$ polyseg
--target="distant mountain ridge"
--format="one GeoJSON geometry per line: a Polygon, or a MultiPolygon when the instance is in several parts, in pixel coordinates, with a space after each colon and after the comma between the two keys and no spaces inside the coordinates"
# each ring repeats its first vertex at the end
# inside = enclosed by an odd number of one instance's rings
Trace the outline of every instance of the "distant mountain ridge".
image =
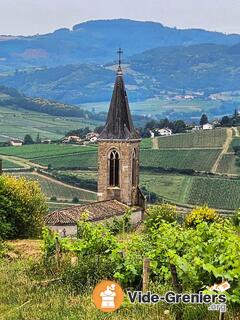
{"type": "MultiPolygon", "coordinates": [[[[160,47],[146,51],[128,58],[123,66],[126,85],[130,101],[142,101],[149,98],[153,98],[166,92],[201,91],[206,95],[226,91],[240,90],[240,45],[231,46],[211,44],[201,44],[201,45],[169,47],[160,47]]],[[[28,96],[42,97],[59,101],[70,104],[79,104],[88,102],[109,101],[111,96],[115,76],[113,71],[116,70],[116,65],[109,63],[104,65],[88,64],[59,66],[52,68],[45,68],[34,70],[18,71],[11,75],[7,76],[0,76],[0,83],[8,87],[12,87],[16,88],[28,96]]]]}
{"type": "Polygon", "coordinates": [[[21,68],[36,67],[40,66],[55,67],[60,65],[90,63],[104,64],[115,59],[115,50],[120,46],[124,48],[125,56],[129,57],[157,47],[170,46],[185,46],[197,44],[208,43],[227,45],[232,45],[240,43],[240,35],[233,34],[228,35],[218,32],[213,32],[200,29],[183,29],[171,28],[155,22],[145,22],[121,19],[115,20],[100,20],[84,22],[76,25],[70,30],[66,28],[62,28],[51,33],[26,37],[21,36],[12,38],[9,36],[0,36],[0,71],[7,71],[21,68]]]}

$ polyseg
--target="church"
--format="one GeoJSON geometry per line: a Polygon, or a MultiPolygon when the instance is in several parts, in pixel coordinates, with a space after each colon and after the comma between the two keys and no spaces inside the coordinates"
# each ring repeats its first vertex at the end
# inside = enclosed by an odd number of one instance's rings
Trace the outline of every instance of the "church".
{"type": "Polygon", "coordinates": [[[96,222],[108,220],[114,217],[120,217],[131,208],[132,213],[130,221],[134,224],[142,221],[145,208],[145,198],[139,187],[139,170],[140,148],[141,138],[134,127],[125,87],[121,63],[121,50],[119,50],[119,61],[114,88],[106,122],[104,127],[98,138],[98,201],[59,210],[49,213],[45,218],[45,224],[52,229],[61,233],[64,229],[64,234],[74,237],[77,233],[77,224],[83,213],[88,213],[89,221],[96,222]]]}

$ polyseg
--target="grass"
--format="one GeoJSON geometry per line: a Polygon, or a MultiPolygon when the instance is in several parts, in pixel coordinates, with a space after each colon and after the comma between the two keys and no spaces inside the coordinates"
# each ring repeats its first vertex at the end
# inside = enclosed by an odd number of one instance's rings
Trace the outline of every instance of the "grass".
{"type": "Polygon", "coordinates": [[[168,174],[170,175],[162,174],[157,174],[155,175],[142,173],[140,177],[140,187],[146,187],[149,191],[153,192],[167,200],[179,203],[186,203],[186,199],[188,190],[188,187],[191,182],[192,177],[188,176],[168,174]]]}
{"type": "Polygon", "coordinates": [[[46,177],[35,174],[27,173],[18,173],[14,175],[17,176],[23,176],[29,179],[33,180],[38,181],[44,194],[45,194],[47,198],[55,197],[59,200],[71,200],[75,197],[76,197],[83,201],[92,201],[96,200],[96,194],[88,191],[86,190],[77,189],[70,186],[59,184],[56,180],[56,182],[52,180],[47,179],[46,177]]]}
{"type": "MultiPolygon", "coordinates": [[[[15,260],[0,259],[0,320],[7,320],[80,320],[123,320],[127,319],[136,320],[154,320],[158,319],[165,320],[172,320],[175,318],[170,315],[164,315],[164,310],[171,310],[173,306],[161,303],[149,305],[130,304],[126,299],[123,305],[117,312],[109,313],[104,313],[96,309],[92,301],[91,296],[93,288],[87,287],[88,290],[78,295],[73,293],[68,285],[59,282],[45,286],[40,285],[39,281],[50,279],[42,265],[32,261],[39,260],[36,255],[40,254],[35,250],[28,253],[31,256],[32,260],[27,259],[26,254],[15,260]]],[[[218,312],[207,312],[205,307],[197,305],[195,306],[189,306],[185,307],[185,315],[183,320],[218,320],[218,312]]],[[[225,317],[226,320],[235,319],[239,319],[234,313],[233,315],[230,308],[225,317]]],[[[161,286],[156,292],[163,294],[169,289],[161,286]]],[[[57,276],[52,274],[51,278],[57,276]]]]}
{"type": "Polygon", "coordinates": [[[171,148],[169,149],[176,148],[214,148],[212,147],[221,148],[226,140],[226,128],[219,128],[221,129],[207,130],[203,130],[194,132],[163,137],[159,137],[158,140],[159,148],[171,148]]]}

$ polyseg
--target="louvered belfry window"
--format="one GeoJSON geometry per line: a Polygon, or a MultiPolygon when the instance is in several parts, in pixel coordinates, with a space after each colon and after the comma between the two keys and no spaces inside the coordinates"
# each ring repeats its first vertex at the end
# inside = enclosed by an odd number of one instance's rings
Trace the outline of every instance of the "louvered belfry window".
{"type": "Polygon", "coordinates": [[[109,157],[109,185],[112,187],[119,187],[119,171],[120,165],[119,167],[120,158],[119,154],[116,150],[112,150],[109,157]]]}

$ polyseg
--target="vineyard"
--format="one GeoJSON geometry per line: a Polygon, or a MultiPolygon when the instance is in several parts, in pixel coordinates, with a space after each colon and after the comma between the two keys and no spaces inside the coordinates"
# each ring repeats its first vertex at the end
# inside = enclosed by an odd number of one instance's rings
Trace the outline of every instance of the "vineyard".
{"type": "Polygon", "coordinates": [[[181,203],[185,203],[186,193],[188,192],[188,188],[191,183],[192,177],[182,175],[164,174],[156,174],[158,175],[146,174],[145,173],[140,175],[140,186],[146,188],[150,192],[152,192],[165,199],[165,200],[169,200],[175,202],[181,203]]]}
{"type": "Polygon", "coordinates": [[[16,148],[12,147],[1,147],[0,150],[0,154],[21,157],[27,159],[44,158],[53,156],[53,157],[57,156],[68,155],[72,154],[86,152],[95,151],[97,150],[95,146],[84,146],[72,145],[52,144],[37,144],[33,145],[27,145],[16,148]]]}
{"type": "Polygon", "coordinates": [[[24,173],[18,174],[20,173],[14,175],[17,176],[23,176],[29,179],[38,181],[41,186],[41,188],[43,192],[46,196],[48,198],[56,197],[57,199],[66,200],[71,200],[75,197],[76,197],[80,200],[85,201],[92,201],[96,200],[96,194],[88,191],[75,188],[65,185],[49,179],[48,178],[41,175],[28,173],[24,173]]]}
{"type": "Polygon", "coordinates": [[[231,144],[228,151],[231,152],[235,151],[234,150],[234,147],[240,147],[240,137],[234,137],[232,140],[231,144]]]}
{"type": "Polygon", "coordinates": [[[19,164],[16,164],[16,163],[9,160],[3,160],[4,162],[4,169],[20,168],[21,168],[23,167],[19,164]]]}
{"type": "Polygon", "coordinates": [[[236,164],[236,157],[235,155],[231,153],[226,153],[228,154],[224,154],[221,160],[217,169],[218,174],[219,173],[226,174],[233,174],[237,175],[240,174],[240,166],[239,168],[236,164]]]}
{"type": "Polygon", "coordinates": [[[159,149],[170,148],[214,148],[214,147],[218,148],[222,147],[226,139],[226,128],[220,128],[221,129],[195,131],[197,132],[168,136],[164,137],[159,137],[158,139],[159,149]]]}
{"type": "Polygon", "coordinates": [[[142,167],[158,168],[159,167],[167,168],[188,169],[192,169],[198,171],[205,171],[210,172],[212,167],[214,164],[220,152],[220,149],[202,149],[192,150],[194,149],[186,150],[178,150],[180,149],[172,150],[163,150],[142,150],[141,155],[141,160],[140,162],[142,167]]]}
{"type": "Polygon", "coordinates": [[[150,138],[145,138],[143,139],[142,140],[140,146],[141,149],[152,149],[153,145],[152,144],[152,139],[150,138]]]}
{"type": "Polygon", "coordinates": [[[240,190],[240,180],[236,180],[219,178],[193,177],[192,183],[187,199],[187,203],[195,205],[200,205],[207,204],[211,207],[215,208],[228,209],[236,209],[240,207],[240,196],[239,198],[240,190]]]}
{"type": "Polygon", "coordinates": [[[51,165],[52,168],[62,168],[62,169],[66,168],[87,169],[96,169],[97,167],[97,153],[95,152],[81,152],[83,153],[70,154],[72,155],[67,154],[60,157],[49,157],[35,158],[34,160],[35,162],[45,166],[51,165]]]}

